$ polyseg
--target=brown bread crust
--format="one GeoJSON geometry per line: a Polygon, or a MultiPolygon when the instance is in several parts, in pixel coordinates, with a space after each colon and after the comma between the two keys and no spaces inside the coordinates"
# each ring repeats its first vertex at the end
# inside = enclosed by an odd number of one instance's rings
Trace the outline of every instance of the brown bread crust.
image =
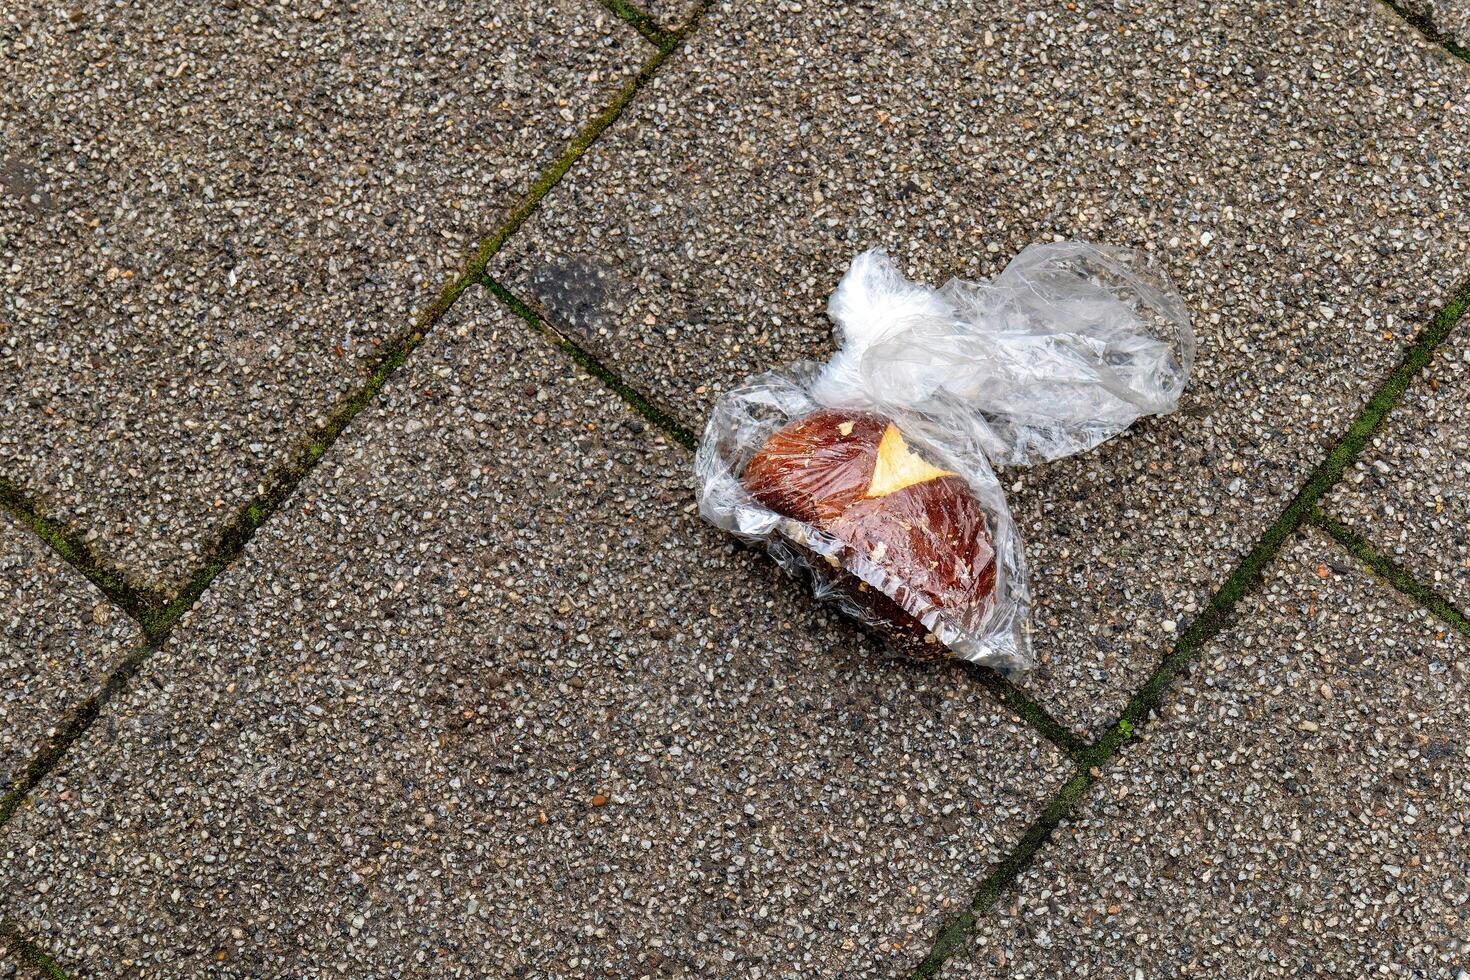
{"type": "MultiPolygon", "coordinates": [[[[963,479],[916,461],[898,437],[896,458],[925,467],[919,482],[870,497],[882,443],[885,461],[890,460],[891,421],[875,414],[824,409],[791,423],[771,435],[748,466],[743,480],[755,498],[773,511],[808,524],[840,540],[850,549],[839,565],[854,557],[868,559],[959,625],[972,624],[982,615],[995,584],[994,552],[983,509],[963,479]]],[[[907,652],[942,651],[936,644],[914,644],[928,632],[894,600],[818,556],[811,555],[815,575],[894,628],[907,652]]]]}

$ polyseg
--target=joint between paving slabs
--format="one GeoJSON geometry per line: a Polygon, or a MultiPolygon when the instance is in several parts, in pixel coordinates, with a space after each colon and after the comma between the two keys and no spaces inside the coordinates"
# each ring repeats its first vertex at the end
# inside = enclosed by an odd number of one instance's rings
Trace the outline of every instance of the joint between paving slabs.
{"type": "Polygon", "coordinates": [[[1317,507],[1310,517],[1311,522],[1332,537],[1343,549],[1363,563],[1367,570],[1424,608],[1449,626],[1470,639],[1470,617],[1431,587],[1417,578],[1405,568],[1385,555],[1366,538],[1335,517],[1317,507]]]}
{"type": "MultiPolygon", "coordinates": [[[[57,738],[27,766],[27,788],[18,785],[0,801],[0,827],[112,696],[126,684],[219,573],[239,555],[255,532],[294,489],[356,415],[373,397],[459,296],[478,279],[506,300],[510,294],[483,273],[488,263],[537,208],[541,200],[621,112],[662,63],[696,28],[709,3],[701,3],[684,27],[652,36],[628,18],[640,14],[633,6],[603,2],[658,47],[658,51],[581,132],[542,175],[500,228],[482,243],[456,279],[448,283],[412,327],[390,342],[366,383],[346,399],[264,484],[261,492],[239,512],[218,541],[209,560],[173,600],[165,604],[156,596],[130,587],[120,575],[105,568],[82,539],[29,507],[18,511],[8,499],[14,485],[0,480],[6,507],[140,623],[150,640],[115,668],[99,692],[72,712],[67,725],[71,739],[57,738]]],[[[1052,831],[1086,793],[1100,766],[1114,755],[1157,700],[1164,687],[1199,647],[1185,644],[1198,631],[1198,643],[1206,642],[1225,627],[1224,621],[1209,627],[1219,597],[1226,596],[1225,618],[1244,592],[1228,597],[1234,575],[1211,599],[1211,607],[1188,628],[1177,646],[1104,737],[1085,749],[1072,733],[1054,722],[1058,732],[1046,734],[1074,759],[1080,770],[1059,792],[1009,856],[981,886],[969,911],[947,926],[915,976],[932,976],[949,952],[969,934],[976,917],[1018,876],[1052,831]]],[[[1350,461],[1459,318],[1470,298],[1468,286],[1440,313],[1302,491],[1236,571],[1244,570],[1255,552],[1268,545],[1270,554],[1246,576],[1252,580],[1308,515],[1298,503],[1312,507],[1350,461]],[[1304,501],[1303,497],[1366,420],[1363,437],[1335,467],[1336,475],[1304,501]],[[1272,534],[1297,508],[1293,522],[1272,544],[1272,534]]],[[[18,957],[50,977],[68,976],[57,964],[8,922],[0,922],[0,934],[18,957]]],[[[1432,41],[1469,63],[1470,53],[1390,0],[1383,2],[1432,41]]],[[[649,417],[682,445],[693,449],[695,436],[665,415],[665,423],[649,417]]],[[[600,363],[562,337],[566,352],[599,367],[600,363]]],[[[602,381],[622,380],[603,367],[602,381]]],[[[1030,700],[1016,691],[1022,705],[1030,700]]]]}
{"type": "Polygon", "coordinates": [[[1188,625],[1173,648],[1129,701],[1115,722],[1091,746],[1076,755],[1079,770],[1025,832],[1020,842],[976,890],[969,906],[942,926],[930,951],[911,975],[911,980],[927,980],[936,976],[945,961],[965,944],[978,918],[1016,881],[1062,820],[1066,819],[1119,751],[1147,722],[1177,676],[1187,669],[1203,648],[1233,623],[1236,606],[1261,583],[1265,570],[1295,533],[1320,514],[1318,503],[1362,452],[1411,384],[1418,377],[1470,307],[1470,281],[1466,281],[1410,345],[1399,364],[1380,385],[1283,510],[1209,600],[1205,610],[1188,625]]]}
{"type": "Polygon", "coordinates": [[[676,443],[691,451],[698,447],[698,437],[674,418],[670,412],[656,404],[585,348],[571,339],[567,331],[555,327],[549,315],[513,294],[502,282],[487,274],[482,277],[481,283],[514,314],[622,399],[632,408],[676,443]]]}
{"type": "Polygon", "coordinates": [[[79,572],[112,602],[147,630],[146,621],[151,611],[163,603],[161,594],[132,584],[123,573],[106,565],[98,556],[84,537],[71,528],[46,516],[38,497],[23,490],[11,480],[0,476],[0,505],[17,520],[28,527],[62,559],[79,572]]]}
{"type": "Polygon", "coordinates": [[[680,33],[662,28],[656,19],[640,8],[627,0],[601,0],[604,7],[626,22],[650,43],[660,50],[670,49],[678,43],[680,33]]]}
{"type": "Polygon", "coordinates": [[[1401,0],[1381,0],[1384,6],[1417,31],[1429,42],[1441,48],[1451,56],[1470,66],[1470,49],[1461,44],[1452,36],[1441,30],[1428,13],[1408,8],[1401,0]]]}
{"type": "Polygon", "coordinates": [[[34,789],[49,775],[70,747],[91,725],[114,696],[121,692],[163,642],[159,639],[148,641],[133,649],[112,666],[99,689],[90,696],[72,707],[59,725],[56,734],[35,753],[0,797],[0,830],[4,827],[34,789]]]}
{"type": "Polygon", "coordinates": [[[481,279],[486,265],[529,218],[547,194],[623,111],[672,51],[672,47],[658,51],[619,90],[607,106],[585,125],[533,184],[500,226],[479,244],[456,277],[446,284],[432,303],[420,313],[413,324],[389,339],[363,384],[342,399],[319,427],[288,452],[261,484],[261,489],[225,528],[206,561],[175,598],[159,610],[157,628],[165,633],[194,603],[217,575],[235,559],[258,529],[310,471],[361,410],[366,407],[464,291],[481,279]]]}
{"type": "Polygon", "coordinates": [[[35,970],[40,976],[56,980],[70,980],[69,974],[49,955],[21,932],[17,926],[8,920],[0,919],[0,940],[16,959],[35,970]]]}
{"type": "Polygon", "coordinates": [[[463,291],[484,278],[487,265],[536,210],[542,200],[610,125],[618,119],[640,90],[652,79],[664,62],[697,27],[707,4],[701,2],[684,26],[674,32],[666,32],[667,40],[619,90],[612,100],[574,136],[560,155],[541,173],[521,201],[496,231],[482,241],[454,279],[449,282],[419,318],[419,329],[424,330],[444,314],[463,291]]]}
{"type": "MultiPolygon", "coordinates": [[[[697,449],[698,437],[673,416],[569,336],[567,331],[557,328],[550,316],[515,295],[500,281],[486,275],[482,280],[485,287],[505,304],[508,309],[623,400],[635,411],[668,436],[670,440],[692,452],[697,449]]],[[[1085,741],[1052,716],[1013,683],[992,669],[972,665],[972,674],[994,699],[1060,749],[1075,762],[1087,748],[1085,741]]]]}
{"type": "Polygon", "coordinates": [[[120,574],[105,568],[78,536],[50,520],[8,481],[0,481],[0,503],[40,535],[50,546],[138,621],[147,642],[113,666],[99,691],[72,709],[55,737],[35,755],[0,801],[1,829],[32,790],[44,779],[110,700],[130,680],[214,581],[244,550],[256,532],[275,513],[355,418],[374,398],[461,294],[483,278],[484,266],[529,217],[547,193],[618,116],[682,40],[695,29],[705,5],[701,4],[684,27],[670,35],[675,40],[654,54],[598,115],[589,121],[538,178],[522,200],[492,234],[483,240],[459,274],[412,323],[389,339],[369,369],[366,381],[339,401],[322,423],[285,451],[251,498],[224,526],[201,565],[171,600],[130,587],[120,574]]]}

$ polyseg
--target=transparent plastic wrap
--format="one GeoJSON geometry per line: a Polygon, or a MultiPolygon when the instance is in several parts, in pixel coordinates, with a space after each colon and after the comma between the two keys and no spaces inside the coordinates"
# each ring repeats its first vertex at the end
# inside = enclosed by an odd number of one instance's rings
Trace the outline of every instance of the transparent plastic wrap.
{"type": "Polygon", "coordinates": [[[828,304],[841,347],[825,365],[799,361],[783,370],[754,376],[721,398],[709,419],[696,460],[699,507],[706,520],[749,541],[760,541],[781,564],[849,614],[888,633],[906,653],[917,656],[956,656],[1010,672],[1030,668],[1029,597],[1022,544],[993,466],[1024,465],[1080,453],[1115,435],[1141,416],[1174,411],[1186,383],[1195,350],[1188,315],[1166,276],[1139,253],[1079,243],[1029,246],[988,284],[953,280],[938,289],[903,278],[880,249],[857,255],[828,304]]]}

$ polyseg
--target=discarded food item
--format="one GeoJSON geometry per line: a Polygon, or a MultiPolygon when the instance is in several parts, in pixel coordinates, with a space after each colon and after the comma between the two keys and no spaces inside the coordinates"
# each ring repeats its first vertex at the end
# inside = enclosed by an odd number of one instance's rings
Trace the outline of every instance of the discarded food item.
{"type": "Polygon", "coordinates": [[[944,610],[950,619],[977,625],[982,621],[995,580],[993,549],[982,506],[959,475],[930,464],[910,448],[897,424],[875,414],[825,409],[796,420],[771,435],[747,466],[743,480],[754,498],[778,514],[804,522],[842,542],[850,560],[866,560],[869,575],[885,581],[873,589],[830,556],[814,568],[829,586],[912,642],[904,644],[910,652],[936,654],[946,648],[917,646],[930,635],[921,622],[888,594],[912,592],[912,603],[944,610]]]}
{"type": "Polygon", "coordinates": [[[766,547],[787,569],[810,580],[817,594],[894,638],[911,655],[953,655],[1008,671],[1030,668],[1029,599],[1021,541],[992,465],[1028,465],[1085,451],[1119,432],[1141,416],[1175,410],[1193,359],[1193,338],[1184,306],[1164,275],[1139,254],[1077,242],[1028,247],[988,284],[952,280],[940,290],[904,279],[881,250],[859,254],[828,303],[842,344],[825,366],[806,361],[750,378],[720,399],[708,422],[696,461],[701,515],[716,525],[766,547]]]}

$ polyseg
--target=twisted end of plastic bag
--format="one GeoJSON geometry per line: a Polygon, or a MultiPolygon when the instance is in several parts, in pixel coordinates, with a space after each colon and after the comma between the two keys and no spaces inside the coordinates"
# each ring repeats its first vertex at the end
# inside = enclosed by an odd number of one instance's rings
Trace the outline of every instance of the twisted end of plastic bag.
{"type": "MultiPolygon", "coordinates": [[[[1029,597],[1021,539],[991,465],[1021,465],[1055,459],[1093,448],[1144,415],[1173,412],[1184,389],[1194,356],[1194,340],[1183,301],[1148,256],[1119,249],[1072,242],[1029,246],[989,283],[952,280],[940,289],[909,281],[880,249],[858,255],[828,303],[841,346],[825,366],[804,362],[751,378],[721,398],[710,418],[696,460],[701,514],[713,524],[765,546],[788,570],[803,572],[801,550],[824,553],[825,536],[817,529],[772,511],[753,498],[741,478],[748,463],[777,428],[822,408],[870,411],[888,417],[935,463],[962,476],[983,508],[995,551],[997,575],[992,600],[982,622],[957,630],[939,610],[908,600],[907,590],[874,574],[859,560],[846,561],[845,569],[898,602],[958,656],[1009,671],[1030,668],[1029,597]]],[[[818,595],[838,601],[850,615],[867,619],[863,611],[818,585],[818,595]]]]}
{"type": "Polygon", "coordinates": [[[829,313],[838,326],[842,345],[814,386],[813,397],[824,404],[861,405],[926,416],[949,435],[962,434],[995,465],[1025,464],[1065,457],[1091,448],[1122,431],[1140,416],[1173,412],[1183,391],[1194,358],[1194,340],[1185,306],[1161,270],[1137,252],[1073,242],[1028,246],[991,282],[952,280],[940,290],[904,279],[881,249],[859,254],[829,301],[829,313]]]}

